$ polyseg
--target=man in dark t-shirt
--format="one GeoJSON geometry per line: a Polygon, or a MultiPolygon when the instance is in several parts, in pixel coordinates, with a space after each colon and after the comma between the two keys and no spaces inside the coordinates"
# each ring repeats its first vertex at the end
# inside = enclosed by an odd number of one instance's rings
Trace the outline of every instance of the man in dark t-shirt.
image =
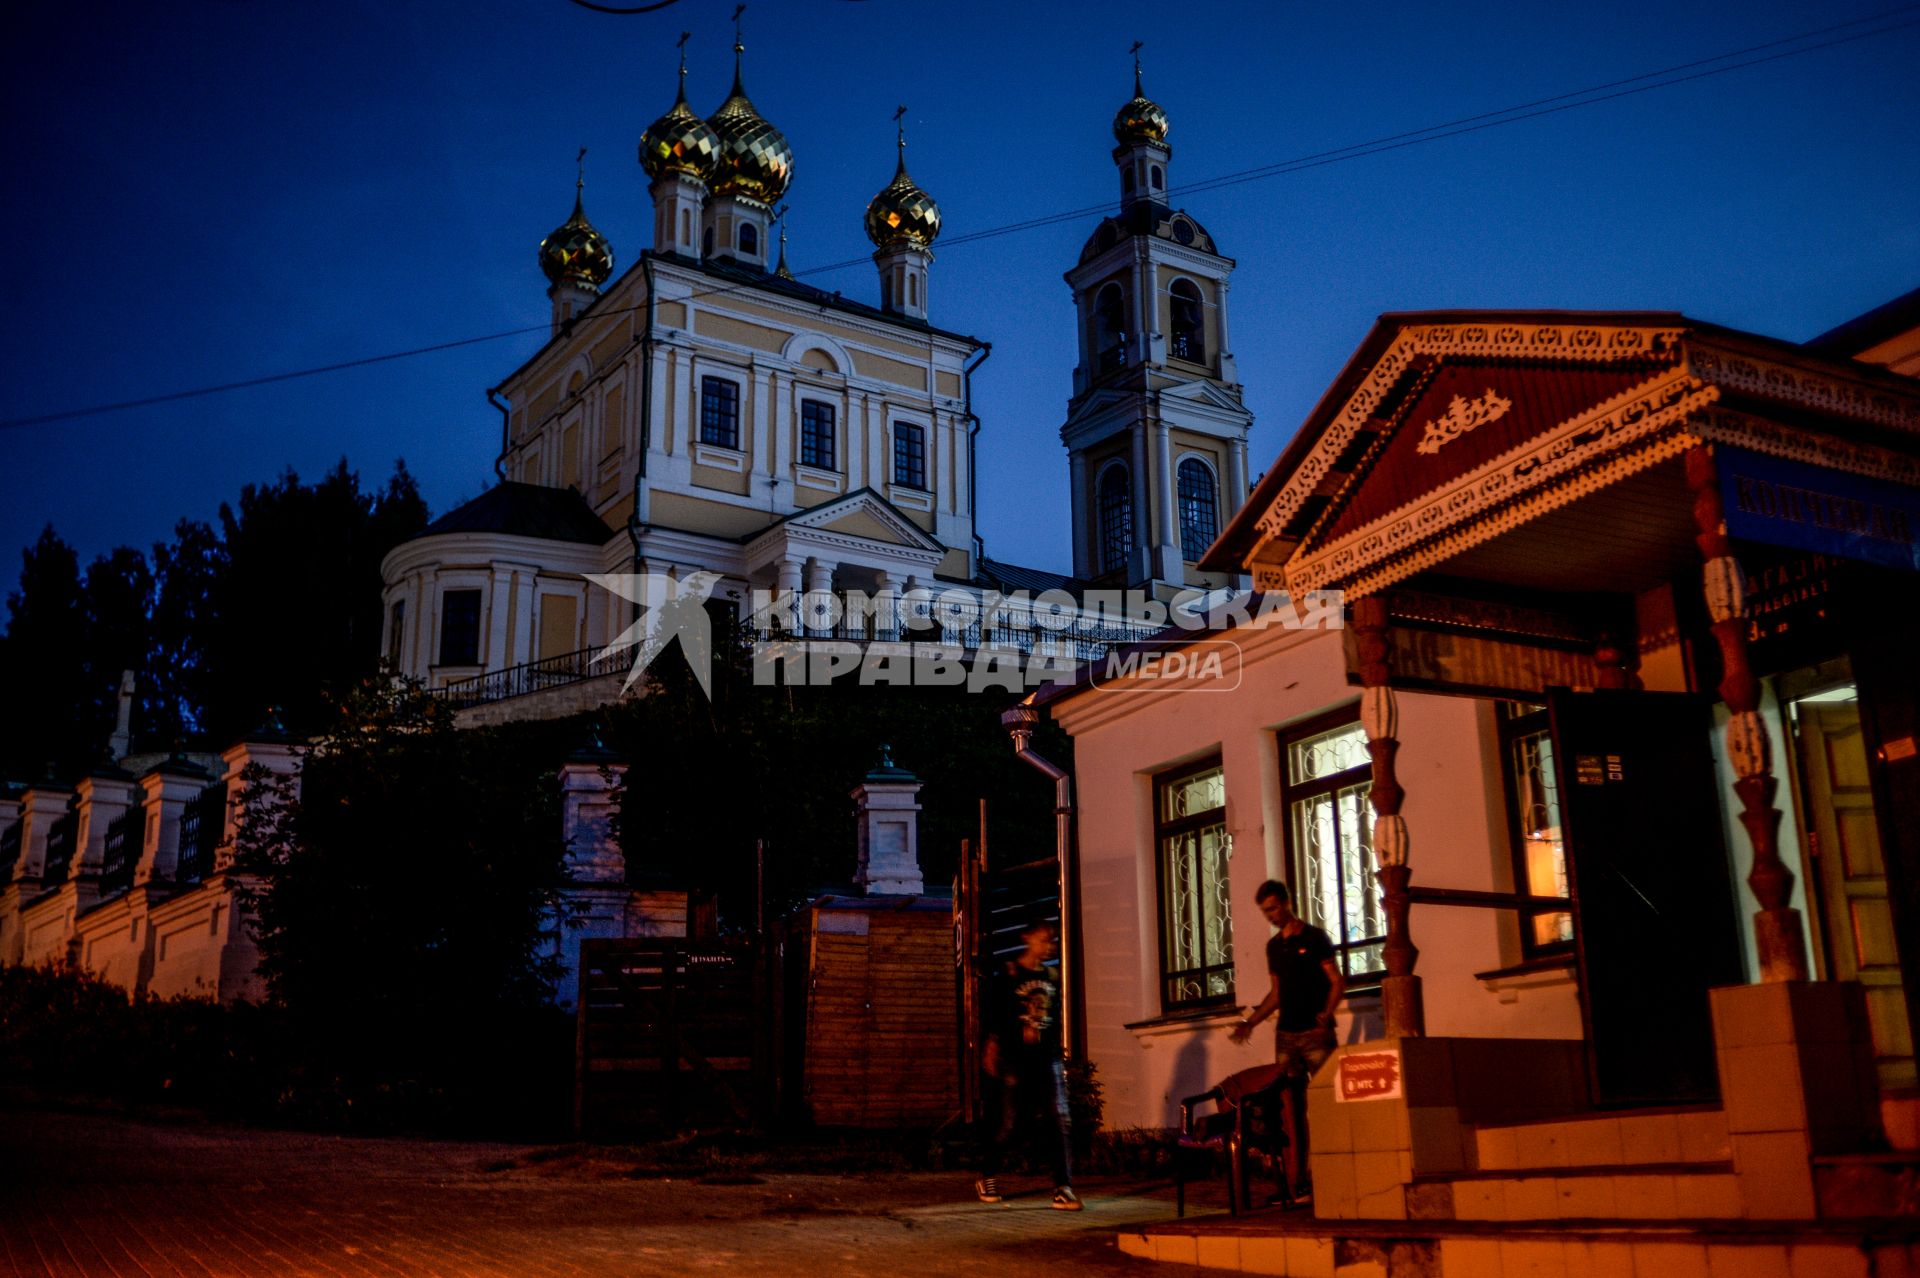
{"type": "Polygon", "coordinates": [[[1328,934],[1299,918],[1292,910],[1290,892],[1284,884],[1269,879],[1256,891],[1256,903],[1277,932],[1268,942],[1267,957],[1271,981],[1270,992],[1230,1032],[1233,1042],[1246,1043],[1255,1025],[1276,1012],[1275,1059],[1287,1080],[1288,1115],[1292,1136],[1288,1151],[1288,1171],[1296,1202],[1304,1202],[1309,1194],[1308,1127],[1304,1091],[1312,1075],[1325,1063],[1336,1043],[1333,1017],[1344,994],[1344,979],[1328,934]]]}
{"type": "Polygon", "coordinates": [[[984,1071],[999,1082],[999,1111],[976,1194],[982,1202],[1002,1202],[997,1178],[1023,1120],[1033,1124],[1046,1147],[1055,1184],[1052,1208],[1079,1211],[1082,1205],[1072,1186],[1069,1146],[1069,1116],[1060,1020],[1060,985],[1052,962],[1058,942],[1051,922],[1040,919],[1023,930],[1024,951],[989,982],[986,999],[984,1071]]]}

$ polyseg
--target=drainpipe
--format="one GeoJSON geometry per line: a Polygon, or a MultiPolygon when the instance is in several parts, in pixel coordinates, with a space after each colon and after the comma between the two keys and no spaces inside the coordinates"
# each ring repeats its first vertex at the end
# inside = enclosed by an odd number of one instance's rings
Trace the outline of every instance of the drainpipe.
{"type": "Polygon", "coordinates": [[[1078,918],[1078,882],[1074,854],[1074,810],[1072,777],[1068,772],[1032,749],[1030,740],[1043,712],[1028,699],[1004,712],[1001,722],[1008,731],[1017,756],[1054,781],[1055,789],[1056,855],[1060,889],[1060,946],[1063,1036],[1069,1060],[1085,1059],[1085,1027],[1079,1011],[1083,1001],[1078,918]]]}
{"type": "Polygon", "coordinates": [[[487,389],[485,393],[488,400],[502,415],[502,447],[494,462],[493,466],[497,480],[504,482],[506,478],[503,468],[503,462],[511,446],[511,427],[509,406],[497,398],[498,386],[487,389]]]}
{"type": "Polygon", "coordinates": [[[963,412],[969,423],[968,438],[968,470],[970,525],[973,530],[974,569],[977,576],[984,554],[984,541],[978,530],[978,500],[977,437],[982,426],[971,405],[971,377],[991,354],[991,344],[983,343],[977,350],[978,358],[963,366],[963,412]]]}
{"type": "Polygon", "coordinates": [[[629,517],[627,529],[633,548],[635,573],[639,571],[641,561],[641,509],[646,486],[648,456],[651,442],[651,390],[656,308],[652,253],[643,251],[641,259],[646,293],[645,321],[642,334],[641,405],[637,467],[634,483],[634,508],[629,517]]]}

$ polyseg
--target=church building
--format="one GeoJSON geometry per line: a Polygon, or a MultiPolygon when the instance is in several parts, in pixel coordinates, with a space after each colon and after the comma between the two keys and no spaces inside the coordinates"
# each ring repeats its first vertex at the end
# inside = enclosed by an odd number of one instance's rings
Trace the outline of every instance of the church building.
{"type": "Polygon", "coordinates": [[[572,713],[611,698],[621,681],[593,658],[631,622],[630,605],[587,581],[590,574],[718,574],[717,598],[745,601],[755,589],[815,597],[856,592],[879,601],[880,614],[832,634],[861,641],[900,637],[902,599],[933,591],[992,593],[1066,591],[1079,607],[1089,586],[1146,588],[1165,601],[1185,586],[1215,587],[1245,580],[1195,564],[1245,491],[1248,426],[1228,341],[1226,298],[1233,263],[1194,218],[1168,207],[1168,118],[1139,88],[1114,119],[1121,207],[1096,228],[1067,279],[1075,301],[1081,349],[1065,426],[1073,533],[1072,575],[1017,567],[985,557],[977,521],[976,453],[982,428],[971,384],[990,344],[939,326],[931,288],[941,210],[909,173],[902,130],[893,174],[864,211],[877,277],[877,306],[809,285],[790,272],[779,216],[796,168],[793,147],[747,96],[739,41],[729,96],[704,120],[689,107],[683,57],[677,99],[640,140],[654,211],[652,244],[617,278],[612,247],[586,216],[583,197],[539,249],[552,307],[551,340],[488,393],[503,422],[495,488],[445,515],[385,559],[387,649],[398,668],[470,708],[538,693],[487,715],[572,713]]]}

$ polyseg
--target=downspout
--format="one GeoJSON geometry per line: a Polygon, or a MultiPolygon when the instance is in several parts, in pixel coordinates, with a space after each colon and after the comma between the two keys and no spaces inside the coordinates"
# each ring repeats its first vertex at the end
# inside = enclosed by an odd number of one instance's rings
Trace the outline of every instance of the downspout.
{"type": "Polygon", "coordinates": [[[970,526],[973,530],[974,569],[977,576],[984,556],[984,541],[979,532],[978,501],[979,474],[977,467],[977,437],[982,425],[971,407],[971,376],[990,356],[992,348],[990,343],[982,343],[976,352],[978,358],[963,366],[963,414],[969,422],[968,441],[968,471],[970,526]]]}
{"type": "Polygon", "coordinates": [[[510,407],[497,397],[499,386],[487,388],[486,393],[487,400],[501,413],[503,442],[501,449],[494,462],[493,467],[498,481],[505,482],[506,478],[503,468],[504,459],[511,447],[510,407]]]}
{"type": "Polygon", "coordinates": [[[1079,891],[1075,847],[1073,784],[1071,774],[1032,749],[1030,740],[1043,712],[1028,699],[1002,713],[1002,725],[1008,730],[1017,756],[1054,781],[1055,793],[1056,856],[1060,890],[1060,949],[1062,1002],[1061,1015],[1067,1056],[1071,1062],[1086,1059],[1085,1025],[1080,1013],[1084,995],[1079,932],[1079,891]]]}
{"type": "Polygon", "coordinates": [[[647,465],[651,442],[651,391],[655,318],[655,291],[651,252],[643,252],[641,257],[646,293],[645,319],[641,341],[643,356],[641,375],[641,404],[638,455],[634,489],[634,507],[629,517],[627,529],[633,547],[635,572],[639,571],[641,563],[641,511],[646,489],[647,465]]]}

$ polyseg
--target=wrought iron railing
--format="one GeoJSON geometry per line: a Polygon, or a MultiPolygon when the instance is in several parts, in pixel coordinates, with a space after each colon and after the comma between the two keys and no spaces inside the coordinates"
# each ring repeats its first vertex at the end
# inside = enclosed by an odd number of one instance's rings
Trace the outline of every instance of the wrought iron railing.
{"type": "Polygon", "coordinates": [[[100,881],[100,889],[103,896],[115,895],[131,889],[135,869],[141,854],[145,831],[145,809],[135,806],[109,824],[106,832],[100,881]]]}
{"type": "Polygon", "coordinates": [[[1183,332],[1173,334],[1169,342],[1170,353],[1173,357],[1196,363],[1205,363],[1204,341],[1197,335],[1183,332]]]}
{"type": "Polygon", "coordinates": [[[214,783],[188,802],[182,814],[175,878],[177,882],[188,883],[201,881],[213,867],[215,851],[223,835],[227,794],[225,783],[214,783]]]}
{"type": "Polygon", "coordinates": [[[78,812],[70,807],[66,813],[56,821],[49,831],[43,865],[42,886],[54,886],[66,882],[74,852],[78,818],[78,812]]]}
{"type": "Polygon", "coordinates": [[[17,821],[0,834],[0,885],[10,882],[18,863],[21,847],[22,825],[17,821]]]}
{"type": "Polygon", "coordinates": [[[494,702],[580,681],[624,669],[617,659],[595,660],[603,650],[589,648],[492,672],[451,681],[434,693],[456,709],[494,702]]]}

